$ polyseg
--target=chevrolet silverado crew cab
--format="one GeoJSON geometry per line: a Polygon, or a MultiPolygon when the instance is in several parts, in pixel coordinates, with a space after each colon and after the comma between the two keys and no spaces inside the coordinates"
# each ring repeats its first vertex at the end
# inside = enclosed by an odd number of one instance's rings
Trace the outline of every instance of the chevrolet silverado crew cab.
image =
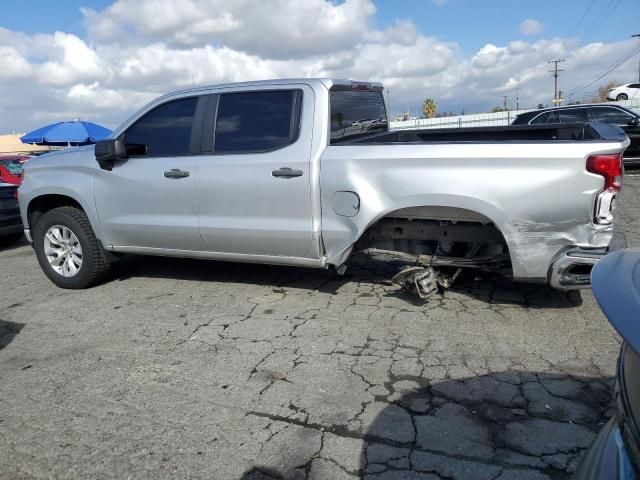
{"type": "Polygon", "coordinates": [[[96,146],[70,148],[34,158],[27,165],[19,195],[22,221],[44,273],[60,288],[85,288],[98,281],[121,254],[144,254],[338,269],[341,274],[351,253],[358,251],[385,252],[407,260],[413,265],[399,273],[395,281],[423,296],[449,284],[464,268],[501,272],[520,282],[536,282],[563,289],[589,286],[589,270],[607,251],[613,235],[613,211],[622,180],[622,154],[629,140],[618,127],[597,123],[438,130],[389,130],[381,84],[326,79],[292,79],[217,85],[171,93],[151,102],[96,146]]]}

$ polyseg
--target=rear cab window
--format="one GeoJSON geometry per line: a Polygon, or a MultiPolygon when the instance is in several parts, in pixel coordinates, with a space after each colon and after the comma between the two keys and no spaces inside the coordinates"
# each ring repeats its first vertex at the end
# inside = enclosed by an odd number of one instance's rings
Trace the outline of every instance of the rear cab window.
{"type": "Polygon", "coordinates": [[[367,84],[355,84],[351,85],[341,85],[332,87],[330,91],[330,144],[336,144],[367,135],[388,131],[387,113],[381,88],[372,87],[367,84]]]}

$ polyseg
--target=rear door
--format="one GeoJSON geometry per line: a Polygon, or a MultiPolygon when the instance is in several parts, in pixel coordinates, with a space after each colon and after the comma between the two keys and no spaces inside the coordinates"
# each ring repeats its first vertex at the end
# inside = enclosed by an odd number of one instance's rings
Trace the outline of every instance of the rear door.
{"type": "Polygon", "coordinates": [[[628,86],[628,95],[630,100],[633,99],[640,99],[640,83],[633,83],[628,86]]]}
{"type": "Polygon", "coordinates": [[[249,89],[214,95],[206,111],[215,113],[210,124],[206,120],[203,132],[203,152],[197,159],[196,194],[199,212],[199,230],[208,250],[221,253],[308,258],[318,259],[318,246],[312,234],[311,183],[311,150],[314,98],[313,89],[304,85],[253,90],[249,89]]]}
{"type": "Polygon", "coordinates": [[[587,108],[573,108],[569,109],[558,109],[557,111],[559,123],[585,123],[589,121],[589,116],[587,108]]]}

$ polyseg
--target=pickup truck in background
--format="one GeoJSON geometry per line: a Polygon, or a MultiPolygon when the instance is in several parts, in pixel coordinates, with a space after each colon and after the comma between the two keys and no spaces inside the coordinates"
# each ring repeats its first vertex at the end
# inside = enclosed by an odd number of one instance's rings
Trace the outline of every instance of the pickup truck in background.
{"type": "Polygon", "coordinates": [[[130,118],[107,139],[89,147],[72,148],[35,158],[27,164],[19,197],[23,223],[44,273],[62,288],[85,288],[95,283],[121,254],[146,254],[337,269],[341,274],[350,255],[357,251],[375,251],[394,254],[410,261],[414,265],[396,275],[396,282],[424,296],[451,283],[463,268],[500,272],[520,282],[535,282],[561,289],[588,287],[591,267],[607,252],[612,238],[614,205],[622,183],[622,153],[630,141],[620,129],[599,123],[445,130],[389,131],[381,84],[325,79],[291,79],[219,85],[181,91],[158,98],[130,118]]]}

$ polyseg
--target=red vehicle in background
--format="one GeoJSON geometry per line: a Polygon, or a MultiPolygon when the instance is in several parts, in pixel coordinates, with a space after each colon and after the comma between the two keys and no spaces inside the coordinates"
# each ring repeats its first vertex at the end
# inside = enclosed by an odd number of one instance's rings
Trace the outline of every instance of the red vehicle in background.
{"type": "Polygon", "coordinates": [[[0,155],[0,182],[16,185],[20,185],[22,181],[23,165],[29,158],[28,156],[20,155],[0,155]]]}

